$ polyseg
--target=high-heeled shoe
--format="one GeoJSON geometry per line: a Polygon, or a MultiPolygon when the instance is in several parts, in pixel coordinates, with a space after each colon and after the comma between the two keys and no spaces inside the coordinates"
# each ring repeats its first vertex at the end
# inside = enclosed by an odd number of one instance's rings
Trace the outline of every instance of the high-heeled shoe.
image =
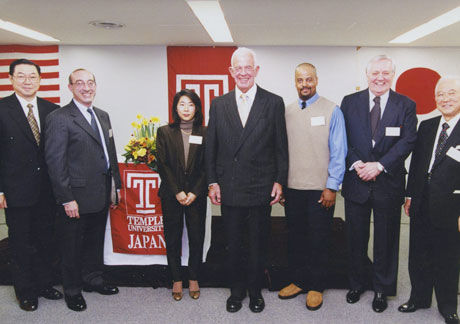
{"type": "Polygon", "coordinates": [[[172,296],[175,301],[180,301],[182,299],[183,293],[181,292],[172,292],[172,296]]]}
{"type": "Polygon", "coordinates": [[[200,295],[200,290],[195,291],[191,291],[190,289],[189,294],[191,298],[197,300],[195,299],[199,299],[200,295]]]}

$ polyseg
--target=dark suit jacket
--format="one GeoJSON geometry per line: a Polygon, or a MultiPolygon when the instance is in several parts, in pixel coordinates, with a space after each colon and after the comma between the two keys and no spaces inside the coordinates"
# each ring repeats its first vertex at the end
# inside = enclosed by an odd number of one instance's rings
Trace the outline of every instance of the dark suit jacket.
{"type": "Polygon", "coordinates": [[[171,198],[175,199],[176,194],[182,191],[186,193],[190,192],[194,193],[197,197],[202,196],[207,194],[207,188],[204,161],[204,152],[206,128],[203,126],[193,126],[192,135],[203,136],[202,144],[190,144],[186,167],[185,165],[184,150],[181,131],[179,127],[171,127],[167,125],[159,128],[157,134],[157,160],[159,172],[162,181],[160,187],[158,194],[161,198],[171,198]]]}
{"type": "Polygon", "coordinates": [[[258,86],[256,95],[244,129],[239,116],[234,90],[214,99],[211,104],[207,134],[206,153],[206,166],[208,183],[219,183],[221,190],[221,198],[222,204],[241,207],[266,205],[273,199],[270,195],[275,181],[285,186],[287,180],[288,164],[288,147],[284,111],[284,104],[282,98],[263,89],[258,86]]]}
{"type": "MultiPolygon", "coordinates": [[[[76,200],[79,206],[79,212],[82,214],[99,212],[106,207],[110,199],[106,184],[107,166],[102,144],[98,136],[72,100],[69,104],[49,115],[47,119],[45,154],[54,193],[58,203],[60,204],[76,200]]],[[[121,183],[113,134],[108,113],[93,106],[101,126],[109,156],[111,172],[117,189],[121,189],[121,183]]]]}
{"type": "Polygon", "coordinates": [[[346,123],[348,146],[348,152],[346,160],[346,170],[342,186],[342,194],[345,198],[358,203],[364,203],[370,197],[371,187],[377,198],[383,201],[403,203],[405,191],[405,177],[407,173],[404,162],[412,150],[416,140],[416,127],[417,123],[415,103],[407,97],[390,90],[388,101],[378,127],[376,137],[376,144],[372,148],[372,138],[370,125],[369,100],[369,90],[367,89],[344,97],[341,107],[346,123]],[[385,169],[377,178],[375,182],[365,182],[360,179],[355,170],[349,170],[352,164],[359,160],[366,162],[379,161],[385,169]],[[385,136],[386,127],[400,127],[400,136],[385,136]]]}
{"type": "Polygon", "coordinates": [[[22,207],[31,206],[37,203],[41,194],[48,193],[51,197],[52,193],[44,157],[45,135],[45,121],[48,114],[60,106],[37,97],[37,103],[39,115],[41,135],[40,146],[37,145],[31,129],[20,103],[15,94],[0,100],[0,192],[4,192],[9,207],[22,207]]]}
{"type": "MultiPolygon", "coordinates": [[[[428,213],[433,224],[438,227],[448,229],[458,230],[458,218],[460,215],[460,193],[453,194],[455,190],[460,190],[460,162],[445,154],[451,148],[455,148],[460,145],[460,122],[458,122],[448,138],[446,145],[441,153],[441,158],[434,163],[429,187],[429,209],[428,213]]],[[[417,142],[412,156],[408,181],[407,192],[407,196],[412,198],[411,205],[411,216],[416,217],[422,205],[424,186],[431,158],[433,152],[436,134],[441,117],[439,116],[423,121],[419,126],[417,142]]]]}

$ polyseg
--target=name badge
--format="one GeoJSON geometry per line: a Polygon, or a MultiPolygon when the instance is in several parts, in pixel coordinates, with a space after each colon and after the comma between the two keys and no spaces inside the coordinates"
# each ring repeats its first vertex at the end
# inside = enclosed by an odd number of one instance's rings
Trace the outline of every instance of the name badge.
{"type": "Polygon", "coordinates": [[[385,136],[400,136],[400,127],[386,127],[385,132],[385,136]]]}
{"type": "Polygon", "coordinates": [[[452,147],[450,147],[446,154],[446,155],[450,157],[458,162],[460,162],[460,151],[459,151],[452,147]]]}
{"type": "Polygon", "coordinates": [[[453,194],[460,194],[460,190],[454,190],[453,194]]]}
{"type": "Polygon", "coordinates": [[[192,144],[196,144],[201,145],[202,143],[203,137],[198,135],[190,135],[189,138],[189,143],[192,144]]]}
{"type": "Polygon", "coordinates": [[[108,130],[109,137],[113,137],[113,130],[111,129],[108,130]]]}
{"type": "Polygon", "coordinates": [[[325,125],[325,117],[323,116],[318,116],[316,117],[311,117],[311,126],[320,126],[325,125]]]}

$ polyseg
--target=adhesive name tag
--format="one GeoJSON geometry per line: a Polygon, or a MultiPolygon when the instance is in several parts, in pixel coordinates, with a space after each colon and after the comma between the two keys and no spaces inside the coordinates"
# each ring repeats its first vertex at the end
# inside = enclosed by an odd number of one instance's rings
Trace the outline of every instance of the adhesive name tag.
{"type": "Polygon", "coordinates": [[[460,194],[460,190],[454,190],[453,194],[460,194]]]}
{"type": "Polygon", "coordinates": [[[400,127],[386,127],[385,132],[385,136],[400,136],[400,127]]]}
{"type": "Polygon", "coordinates": [[[325,117],[323,116],[318,116],[316,117],[311,117],[311,126],[321,126],[325,125],[325,117]]]}
{"type": "Polygon", "coordinates": [[[450,157],[458,162],[460,162],[460,151],[459,151],[452,147],[450,147],[446,154],[446,155],[450,157]]]}
{"type": "Polygon", "coordinates": [[[200,144],[198,145],[202,144],[203,137],[202,136],[194,135],[190,135],[189,138],[189,143],[192,144],[200,144]]]}

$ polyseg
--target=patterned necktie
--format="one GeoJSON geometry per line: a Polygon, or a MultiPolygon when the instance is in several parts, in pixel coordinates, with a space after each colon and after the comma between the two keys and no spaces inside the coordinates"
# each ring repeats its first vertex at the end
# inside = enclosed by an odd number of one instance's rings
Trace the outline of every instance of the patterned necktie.
{"type": "Polygon", "coordinates": [[[301,109],[307,108],[306,107],[306,101],[302,101],[301,105],[301,109]]]}
{"type": "Polygon", "coordinates": [[[38,124],[33,113],[33,105],[29,103],[28,105],[27,103],[27,107],[29,110],[27,115],[27,119],[29,124],[32,131],[37,144],[38,146],[40,143],[40,132],[38,126],[38,124]]]}
{"type": "Polygon", "coordinates": [[[370,112],[371,129],[372,133],[372,138],[374,139],[377,128],[380,118],[381,112],[380,101],[380,97],[376,96],[373,100],[375,103],[373,107],[370,112]]]}
{"type": "Polygon", "coordinates": [[[447,131],[448,127],[449,129],[449,124],[445,122],[442,126],[442,129],[439,136],[437,146],[435,152],[435,161],[434,159],[435,163],[441,155],[442,152],[446,144],[448,138],[447,131]]]}
{"type": "Polygon", "coordinates": [[[98,135],[101,142],[102,144],[102,139],[100,135],[100,134],[95,118],[93,110],[90,108],[88,108],[87,111],[91,116],[91,126],[97,135],[98,135]]]}
{"type": "Polygon", "coordinates": [[[250,109],[248,99],[249,101],[249,99],[247,95],[242,93],[240,96],[241,100],[240,109],[240,116],[243,127],[244,127],[247,121],[249,114],[250,109]]]}

